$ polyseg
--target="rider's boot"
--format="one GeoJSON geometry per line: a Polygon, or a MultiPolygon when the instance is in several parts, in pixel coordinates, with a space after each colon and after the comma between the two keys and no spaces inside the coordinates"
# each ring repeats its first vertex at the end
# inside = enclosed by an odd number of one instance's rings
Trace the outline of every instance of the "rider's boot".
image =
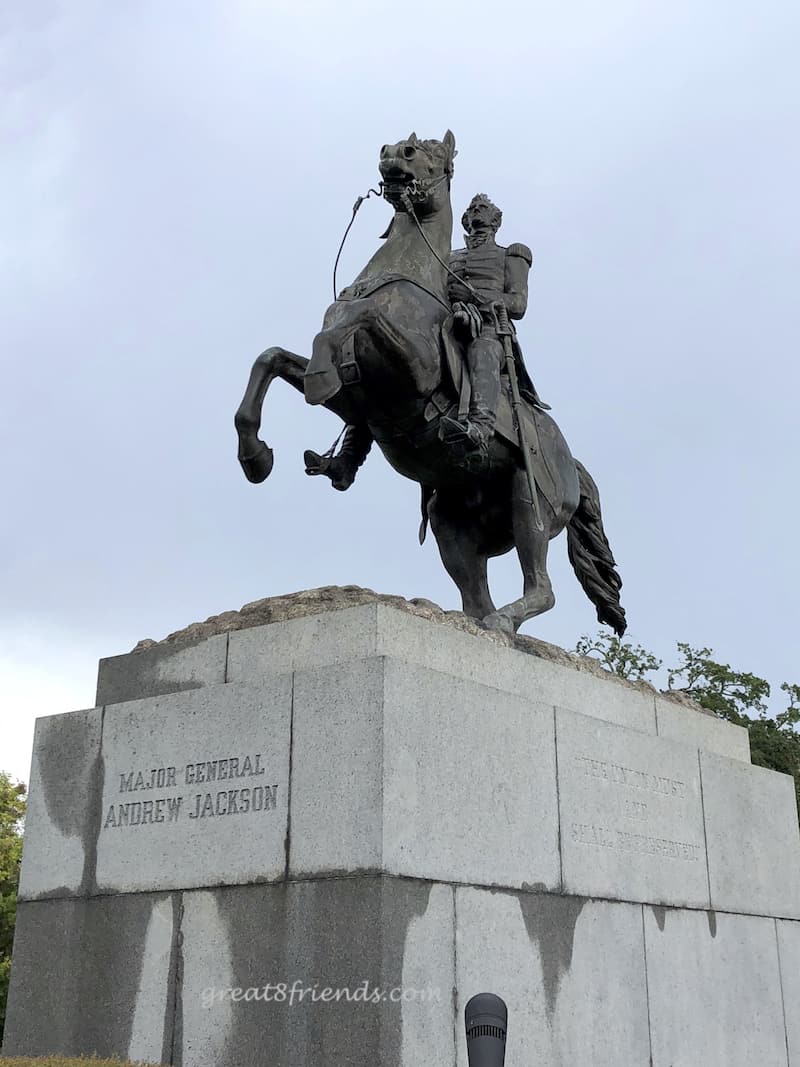
{"type": "Polygon", "coordinates": [[[340,491],[345,491],[353,484],[357,472],[369,453],[373,439],[368,427],[364,423],[348,426],[339,453],[335,456],[322,455],[310,450],[305,451],[304,458],[307,475],[324,475],[330,479],[334,488],[340,491]]]}
{"type": "Polygon", "coordinates": [[[440,432],[442,439],[450,448],[455,457],[469,469],[477,471],[484,471],[489,466],[489,445],[494,434],[500,389],[500,372],[499,362],[492,353],[485,351],[479,354],[484,358],[470,360],[471,397],[469,412],[466,422],[444,416],[441,421],[440,432]]]}

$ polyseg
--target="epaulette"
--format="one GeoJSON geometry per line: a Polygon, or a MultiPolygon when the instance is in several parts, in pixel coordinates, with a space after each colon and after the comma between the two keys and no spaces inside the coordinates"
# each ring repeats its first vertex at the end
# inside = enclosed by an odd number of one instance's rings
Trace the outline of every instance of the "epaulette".
{"type": "Polygon", "coordinates": [[[525,260],[529,267],[532,265],[533,256],[531,250],[527,245],[520,243],[515,243],[507,247],[507,255],[520,257],[525,260]]]}

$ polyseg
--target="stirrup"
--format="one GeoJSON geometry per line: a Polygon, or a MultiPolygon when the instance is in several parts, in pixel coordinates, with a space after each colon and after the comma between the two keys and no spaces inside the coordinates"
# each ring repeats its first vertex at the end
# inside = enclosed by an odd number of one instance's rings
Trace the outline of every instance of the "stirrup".
{"type": "Polygon", "coordinates": [[[328,455],[321,455],[311,450],[306,450],[304,453],[305,473],[311,476],[327,474],[332,457],[328,455]]]}
{"type": "Polygon", "coordinates": [[[482,422],[471,419],[463,422],[448,416],[442,416],[439,431],[440,438],[444,443],[462,445],[468,451],[476,450],[485,451],[493,434],[493,429],[487,426],[482,422]]]}
{"type": "Polygon", "coordinates": [[[488,431],[479,423],[468,421],[464,423],[447,416],[443,416],[440,423],[440,438],[447,446],[453,459],[457,464],[474,473],[483,473],[489,468],[489,444],[493,431],[488,431]]]}
{"type": "Polygon", "coordinates": [[[440,439],[445,443],[452,443],[477,444],[474,433],[474,424],[467,420],[463,422],[446,415],[441,417],[439,431],[440,439]]]}
{"type": "Polygon", "coordinates": [[[358,465],[353,463],[352,458],[341,453],[337,456],[321,455],[311,450],[306,450],[303,455],[306,466],[305,471],[308,476],[323,475],[330,479],[333,487],[340,491],[345,491],[353,484],[358,470],[358,465]]]}

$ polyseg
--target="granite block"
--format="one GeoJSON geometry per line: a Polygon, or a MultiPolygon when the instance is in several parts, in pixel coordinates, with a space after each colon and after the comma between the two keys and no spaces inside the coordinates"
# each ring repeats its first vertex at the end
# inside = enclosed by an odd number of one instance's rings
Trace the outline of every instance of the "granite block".
{"type": "Polygon", "coordinates": [[[574,1067],[579,1064],[595,1067],[645,1067],[650,1061],[642,919],[640,906],[534,894],[492,892],[463,887],[456,889],[457,1026],[459,1030],[457,1065],[467,1067],[466,1045],[463,1036],[463,1013],[466,1002],[476,993],[490,990],[506,1000],[509,1012],[507,1064],[545,1064],[549,1067],[574,1067]]]}
{"type": "Polygon", "coordinates": [[[291,671],[308,671],[378,655],[378,604],[372,603],[231,632],[229,636],[228,680],[234,682],[253,682],[267,674],[291,671]]]}
{"type": "Polygon", "coordinates": [[[109,703],[229,681],[254,682],[268,674],[313,669],[384,654],[462,677],[542,703],[550,703],[647,733],[655,733],[733,758],[749,761],[749,744],[745,730],[656,695],[650,687],[620,679],[610,672],[600,675],[581,666],[580,659],[569,666],[468,633],[449,623],[427,619],[379,602],[281,621],[192,641],[172,643],[101,661],[97,703],[109,703]],[[662,719],[658,728],[656,708],[662,719]]]}
{"type": "Polygon", "coordinates": [[[564,891],[572,894],[697,907],[709,907],[709,892],[698,759],[697,751],[659,737],[652,737],[559,709],[556,713],[561,839],[564,891]]]}
{"type": "Polygon", "coordinates": [[[452,1005],[454,935],[452,889],[413,881],[370,876],[185,893],[183,927],[183,985],[179,1009],[183,1067],[306,1067],[311,1064],[352,1067],[381,1063],[381,1067],[417,1067],[421,1063],[452,1063],[454,1059],[452,1005]]]}
{"type": "Polygon", "coordinates": [[[167,1064],[171,1062],[179,912],[179,896],[160,894],[141,894],[88,900],[70,899],[20,902],[18,910],[3,1051],[5,1055],[96,1055],[167,1064]]]}
{"type": "Polygon", "coordinates": [[[741,915],[644,907],[645,931],[653,1067],[746,1067],[786,1065],[787,1058],[775,929],[773,920],[741,915]]]}
{"type": "Polygon", "coordinates": [[[102,750],[105,773],[100,827],[97,839],[97,886],[99,892],[133,892],[275,880],[285,875],[291,719],[291,676],[271,676],[259,686],[222,685],[106,706],[102,750]]]}
{"type": "Polygon", "coordinates": [[[410,877],[518,887],[535,884],[557,889],[560,881],[552,709],[438,672],[381,657],[295,674],[290,874],[294,877],[377,869],[410,877]]]}
{"type": "Polygon", "coordinates": [[[220,634],[207,638],[176,643],[160,644],[144,650],[102,659],[99,663],[96,702],[98,706],[221,684],[225,683],[228,634],[220,634]]]}
{"type": "Polygon", "coordinates": [[[89,894],[94,888],[94,865],[102,783],[102,768],[100,754],[103,712],[101,708],[37,718],[28,797],[19,896],[21,900],[89,894]]]}
{"type": "Polygon", "coordinates": [[[383,826],[383,862],[386,872],[443,881],[512,887],[560,888],[560,874],[553,709],[502,691],[426,668],[414,667],[387,657],[385,663],[383,826]]]}
{"type": "Polygon", "coordinates": [[[310,616],[231,633],[227,676],[230,681],[253,681],[267,673],[285,670],[312,670],[361,658],[384,655],[499,690],[539,704],[554,704],[652,734],[656,733],[654,692],[646,687],[631,685],[611,674],[601,677],[590,671],[567,666],[492,642],[488,639],[381,604],[370,604],[321,615],[310,616]]]}
{"type": "Polygon", "coordinates": [[[384,660],[372,658],[310,671],[298,671],[294,677],[291,820],[289,870],[291,877],[381,869],[382,863],[383,785],[383,712],[384,660]]]}
{"type": "Polygon", "coordinates": [[[787,918],[800,918],[800,837],[793,779],[787,775],[711,754],[700,752],[712,906],[716,909],[787,918]]]}
{"type": "Polygon", "coordinates": [[[800,921],[776,920],[785,1025],[789,1067],[800,1067],[800,921]]]}
{"type": "Polygon", "coordinates": [[[656,697],[656,707],[657,729],[659,736],[750,764],[749,734],[745,728],[698,711],[662,697],[656,697]]]}
{"type": "Polygon", "coordinates": [[[654,692],[647,687],[630,684],[608,672],[600,677],[592,671],[562,664],[525,652],[503,646],[444,624],[433,622],[378,604],[378,651],[521,697],[539,704],[554,705],[609,721],[646,733],[655,734],[654,692]]]}

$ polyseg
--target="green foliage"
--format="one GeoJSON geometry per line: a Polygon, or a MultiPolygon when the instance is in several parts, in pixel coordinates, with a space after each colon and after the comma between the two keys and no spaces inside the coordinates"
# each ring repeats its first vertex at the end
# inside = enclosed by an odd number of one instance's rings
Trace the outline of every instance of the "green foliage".
{"type": "Polygon", "coordinates": [[[751,756],[753,763],[794,776],[798,810],[800,814],[800,735],[795,728],[800,722],[800,685],[783,683],[780,688],[787,694],[789,701],[788,708],[773,719],[762,715],[756,720],[752,720],[747,724],[750,736],[751,756]]]}
{"type": "Polygon", "coordinates": [[[783,683],[780,688],[788,695],[788,708],[773,718],[768,717],[766,701],[770,694],[770,684],[752,673],[735,671],[727,664],[721,664],[713,660],[713,650],[707,648],[695,649],[680,641],[677,647],[683,661],[668,673],[669,689],[676,689],[676,681],[683,680],[685,684],[680,690],[720,717],[748,729],[752,763],[793,776],[798,808],[800,814],[800,735],[795,728],[800,721],[800,685],[783,683]]]}
{"type": "MultiPolygon", "coordinates": [[[[695,648],[684,642],[678,642],[679,663],[668,670],[668,685],[670,690],[683,693],[719,717],[746,728],[749,734],[752,763],[790,775],[794,778],[799,814],[800,810],[800,733],[796,728],[800,722],[800,684],[783,683],[780,688],[788,698],[787,709],[772,718],[767,715],[770,685],[766,680],[748,672],[734,670],[729,664],[716,662],[712,648],[695,648]]],[[[579,654],[595,656],[610,671],[624,678],[639,680],[660,668],[662,662],[642,647],[625,642],[605,632],[600,632],[593,638],[583,635],[574,650],[579,654]]]]}
{"type": "Polygon", "coordinates": [[[745,726],[752,721],[749,712],[754,711],[763,716],[768,708],[765,702],[770,694],[770,686],[767,681],[750,673],[735,671],[727,664],[720,664],[712,659],[713,650],[709,648],[696,649],[683,642],[678,642],[677,646],[683,662],[668,671],[668,685],[670,690],[677,690],[697,701],[700,705],[726,720],[745,726]],[[679,680],[685,683],[681,686],[675,685],[679,680]]]}
{"type": "Polygon", "coordinates": [[[787,710],[778,717],[784,724],[791,725],[797,725],[800,721],[800,684],[782,683],[781,688],[787,695],[789,699],[789,704],[787,710]]]}
{"type": "Polygon", "coordinates": [[[25,811],[25,799],[26,787],[21,783],[13,782],[8,774],[0,771],[0,1039],[3,1032],[11,962],[11,955],[22,849],[22,827],[25,811]]]}
{"type": "Polygon", "coordinates": [[[598,633],[593,639],[584,634],[577,643],[575,650],[579,655],[597,657],[606,669],[624,678],[632,680],[643,680],[646,674],[657,671],[663,663],[642,647],[623,640],[604,631],[598,633]]]}

